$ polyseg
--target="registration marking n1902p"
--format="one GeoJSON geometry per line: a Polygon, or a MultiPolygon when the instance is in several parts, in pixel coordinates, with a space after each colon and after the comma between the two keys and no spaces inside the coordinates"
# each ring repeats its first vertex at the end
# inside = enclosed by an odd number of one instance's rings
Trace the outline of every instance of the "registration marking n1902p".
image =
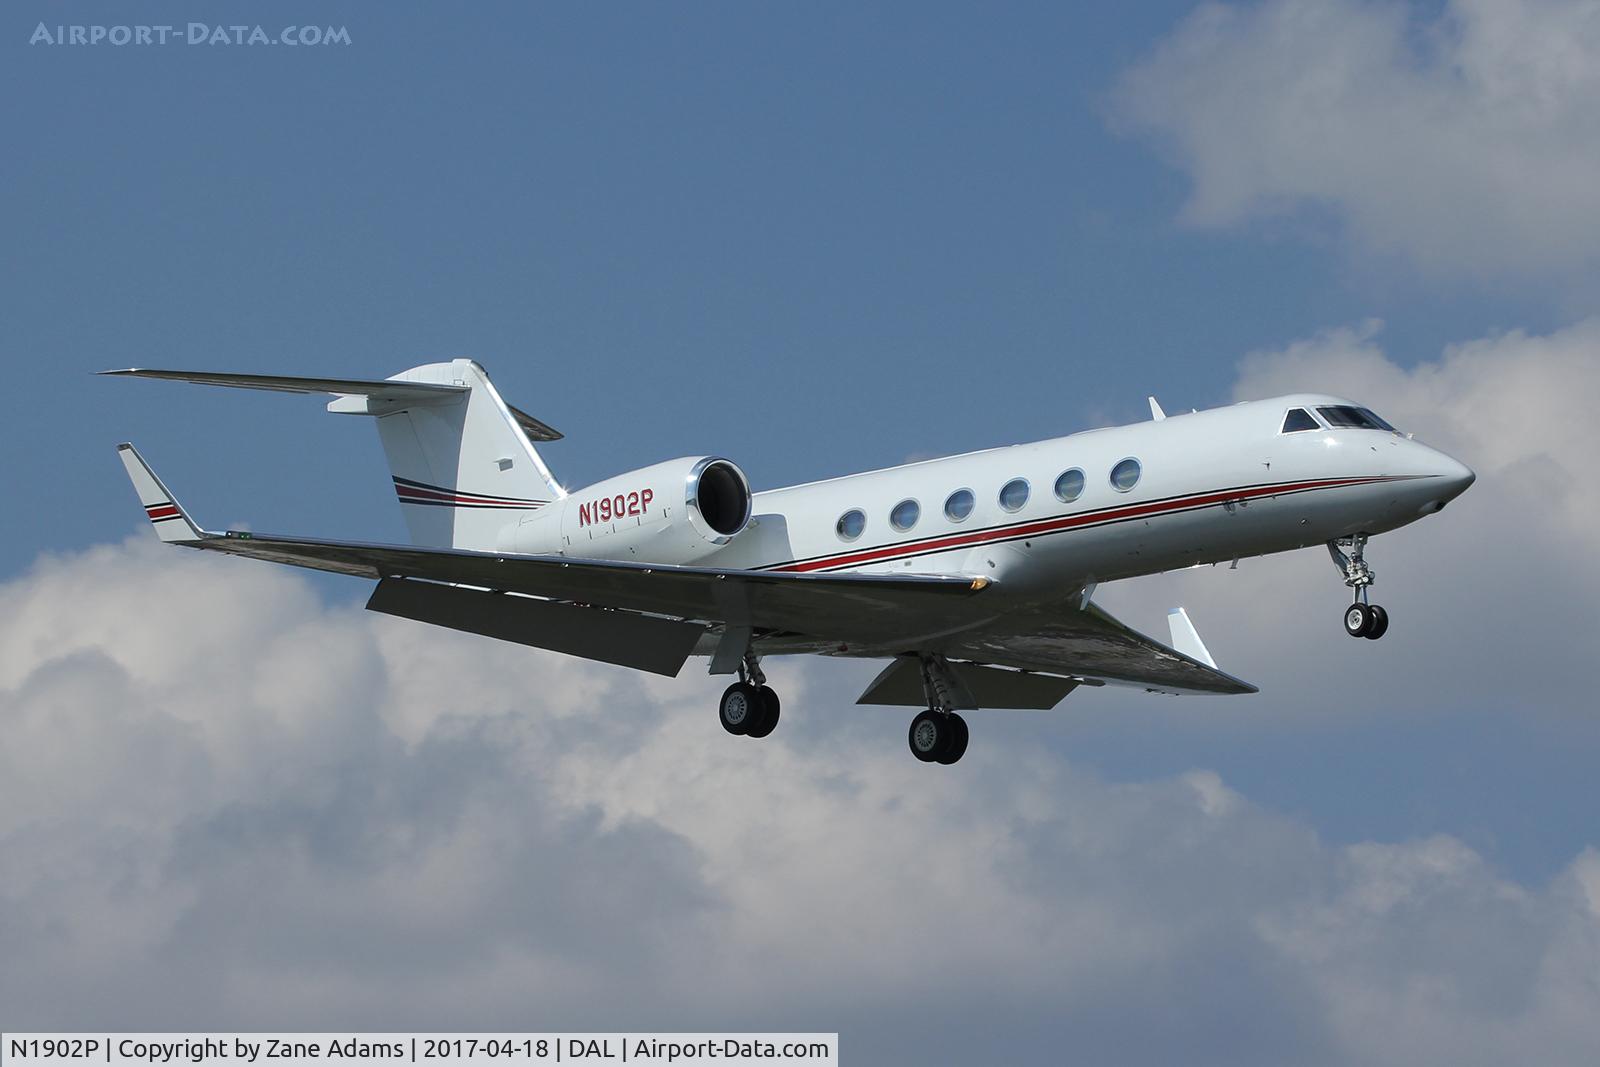
{"type": "Polygon", "coordinates": [[[579,504],[578,523],[580,527],[601,523],[608,523],[622,518],[643,516],[648,513],[649,506],[653,499],[653,490],[646,488],[579,504]]]}

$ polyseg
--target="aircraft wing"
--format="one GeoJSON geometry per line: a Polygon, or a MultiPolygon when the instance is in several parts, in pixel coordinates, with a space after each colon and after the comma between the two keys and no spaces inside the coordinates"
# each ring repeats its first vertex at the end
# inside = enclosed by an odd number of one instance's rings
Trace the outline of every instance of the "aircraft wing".
{"type": "Polygon", "coordinates": [[[579,559],[201,530],[133,447],[124,443],[118,452],[161,539],[172,544],[381,581],[368,606],[383,612],[669,674],[675,673],[710,625],[826,636],[834,644],[883,640],[886,633],[903,632],[909,618],[926,631],[971,621],[971,608],[955,608],[990,587],[989,579],[954,576],[803,574],[579,559]],[[633,653],[613,646],[653,643],[662,647],[633,653]],[[641,613],[664,625],[647,626],[622,614],[641,613]]]}
{"type": "MultiPolygon", "coordinates": [[[[1258,692],[1257,688],[1205,662],[1136,631],[1092,603],[1083,609],[1026,612],[1008,615],[947,640],[941,648],[947,656],[1035,672],[1075,677],[1086,681],[1138,687],[1149,691],[1176,694],[1242,694],[1258,692]]],[[[1180,624],[1174,619],[1175,644],[1188,645],[1193,652],[1206,653],[1185,614],[1180,624]]]]}
{"type": "Polygon", "coordinates": [[[841,633],[846,640],[854,630],[882,631],[870,625],[871,617],[935,609],[939,603],[974,596],[989,584],[983,579],[935,576],[811,575],[492,553],[355,542],[327,541],[249,533],[202,533],[201,539],[179,543],[189,547],[373,579],[407,578],[537,596],[587,605],[767,629],[841,633]]]}

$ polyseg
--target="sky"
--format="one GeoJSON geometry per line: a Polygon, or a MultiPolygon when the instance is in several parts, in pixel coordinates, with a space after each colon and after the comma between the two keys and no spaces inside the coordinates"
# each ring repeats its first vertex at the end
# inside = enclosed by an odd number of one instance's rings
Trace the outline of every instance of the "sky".
{"type": "Polygon", "coordinates": [[[14,380],[0,433],[14,461],[0,542],[0,1025],[7,1029],[837,1030],[851,1062],[1082,1059],[1107,1063],[1583,1063],[1600,1044],[1600,732],[1588,659],[1600,636],[1592,407],[1600,366],[1600,4],[1575,0],[1283,0],[1200,5],[665,5],[98,3],[22,0],[0,23],[0,359],[14,380]],[[1394,625],[1382,642],[1350,642],[1337,623],[1346,592],[1322,553],[1312,551],[1104,586],[1096,599],[1147,632],[1183,603],[1223,668],[1261,686],[1256,697],[1184,699],[1081,689],[1054,712],[973,712],[969,754],[953,769],[912,761],[900,711],[853,706],[874,664],[772,661],[786,714],[765,742],[730,740],[713,718],[719,684],[693,665],[665,680],[363,613],[367,584],[157,546],[113,453],[132,439],[203,524],[388,542],[405,538],[375,433],[311,400],[91,376],[135,365],[371,378],[458,355],[479,360],[507,399],[567,434],[541,452],[573,487],[681,454],[727,454],[762,488],[1143,418],[1147,393],[1175,411],[1312,388],[1352,396],[1475,468],[1479,482],[1445,513],[1377,540],[1368,552],[1394,625]],[[176,23],[346,26],[349,46],[30,45],[38,24],[176,23]]]}

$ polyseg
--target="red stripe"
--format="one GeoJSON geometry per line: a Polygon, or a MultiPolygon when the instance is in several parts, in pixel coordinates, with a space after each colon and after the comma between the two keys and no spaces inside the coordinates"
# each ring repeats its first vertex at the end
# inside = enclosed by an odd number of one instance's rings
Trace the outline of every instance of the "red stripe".
{"type": "Polygon", "coordinates": [[[175,505],[169,504],[157,505],[147,507],[147,516],[153,520],[180,516],[180,511],[175,505]]]}
{"type": "Polygon", "coordinates": [[[1349,486],[1387,480],[1379,477],[1349,479],[1331,479],[1220,491],[1175,499],[1055,518],[966,534],[946,536],[927,541],[903,543],[770,568],[782,572],[804,572],[850,566],[906,555],[919,555],[998,540],[1047,534],[1082,526],[1159,514],[1165,512],[1219,504],[1229,501],[1277,495],[1313,489],[1349,486]]]}
{"type": "Polygon", "coordinates": [[[442,491],[421,489],[413,486],[397,486],[396,491],[402,502],[410,498],[455,503],[464,503],[513,507],[532,506],[539,502],[510,498],[480,497],[442,491]]]}

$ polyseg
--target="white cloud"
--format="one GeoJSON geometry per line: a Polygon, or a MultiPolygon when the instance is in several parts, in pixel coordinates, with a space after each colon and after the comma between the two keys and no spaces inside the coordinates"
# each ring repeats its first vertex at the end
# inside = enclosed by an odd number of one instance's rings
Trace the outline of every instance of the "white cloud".
{"type": "MultiPolygon", "coordinates": [[[[720,684],[694,670],[666,681],[327,605],[289,571],[173,550],[143,539],[42,562],[0,590],[0,1020],[7,1028],[106,1027],[454,1028],[548,1026],[843,1030],[848,1054],[875,1062],[995,1059],[1050,1058],[1067,1040],[1084,1059],[1167,1063],[1205,1048],[1229,1063],[1581,1063],[1600,1040],[1600,852],[1585,848],[1546,886],[1512,882],[1454,836],[1329,844],[1301,820],[1262,808],[1211,771],[1111,785],[1038,746],[1038,734],[982,722],[961,766],[928,769],[904,752],[902,716],[855,707],[835,665],[775,664],[787,711],[778,733],[760,744],[726,737],[710,710],[720,684]]],[[[1585,537],[1600,491],[1584,475],[1582,400],[1600,385],[1588,361],[1600,324],[1584,323],[1544,338],[1510,334],[1462,345],[1409,372],[1384,358],[1375,325],[1339,330],[1243,361],[1240,396],[1322,386],[1355,395],[1478,466],[1481,482],[1442,515],[1375,543],[1375,559],[1397,626],[1383,642],[1350,642],[1338,629],[1339,580],[1313,552],[1109,588],[1106,595],[1155,614],[1174,587],[1201,599],[1200,624],[1224,661],[1268,686],[1250,701],[1141,701],[1145,715],[1229,717],[1345,716],[1460,705],[1496,690],[1562,715],[1591,687],[1569,649],[1594,644],[1596,568],[1585,537]],[[1473,606],[1502,595],[1522,613],[1544,593],[1540,619],[1566,627],[1564,640],[1473,622],[1473,606]],[[1484,562],[1493,546],[1518,553],[1515,569],[1484,562]],[[1515,678],[1487,687],[1483,663],[1515,678]]]]}
{"type": "Polygon", "coordinates": [[[1542,278],[1600,263],[1600,65],[1600,5],[1591,0],[1448,0],[1433,16],[1395,0],[1272,0],[1258,5],[1205,4],[1121,78],[1112,99],[1117,123],[1155,140],[1194,185],[1182,217],[1196,226],[1230,226],[1251,219],[1331,210],[1359,251],[1395,255],[1435,276],[1496,278],[1521,274],[1542,278]]]}
{"type": "Polygon", "coordinates": [[[960,1019],[1006,1019],[1022,1049],[1069,1035],[1126,1061],[1163,1061],[1222,1026],[1243,1059],[1410,1061],[1390,1049],[1422,1020],[1468,1063],[1600,1038],[1593,1017],[1571,1013],[1600,959],[1593,853],[1544,891],[1508,884],[1451,838],[1339,848],[1240,797],[1208,771],[1145,784],[1108,786],[1028,747],[980,743],[956,772],[927,773],[874,718],[852,718],[841,692],[810,691],[787,669],[788,730],[760,745],[726,738],[711,718],[709,680],[663,683],[319,604],[295,575],[134,544],[52,561],[4,589],[0,708],[0,901],[0,998],[7,1027],[280,1025],[287,1028],[526,1025],[530,1003],[553,1024],[843,1028],[856,1051],[884,1060],[977,1055],[985,1034],[960,1019]],[[905,1034],[931,1003],[963,1005],[910,1040],[905,1034]],[[162,609],[163,598],[209,601],[206,613],[162,609]],[[1491,1024],[1479,1018],[1480,999],[1510,997],[1491,1024]],[[69,639],[71,615],[100,620],[69,639]]]}

